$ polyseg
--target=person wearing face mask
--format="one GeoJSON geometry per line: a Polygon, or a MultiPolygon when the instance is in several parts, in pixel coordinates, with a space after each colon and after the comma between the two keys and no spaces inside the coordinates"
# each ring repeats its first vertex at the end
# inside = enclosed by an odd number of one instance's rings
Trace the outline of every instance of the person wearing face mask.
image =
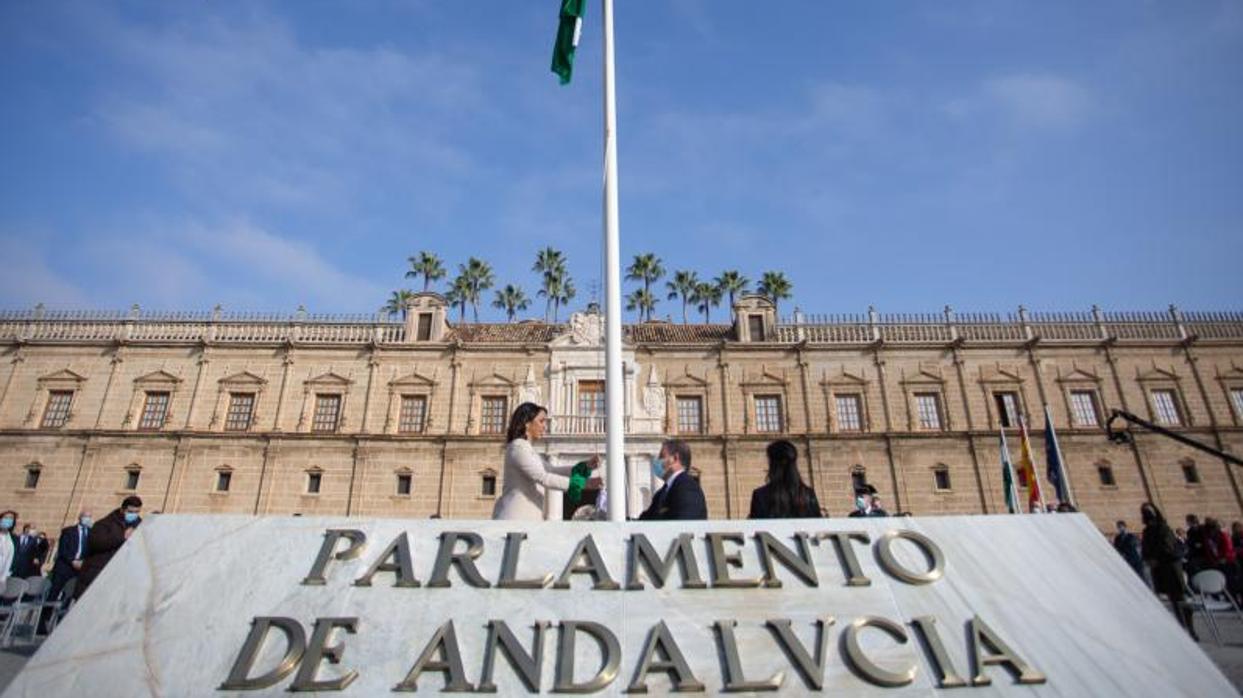
{"type": "Polygon", "coordinates": [[[879,504],[878,492],[875,487],[866,483],[855,488],[855,509],[847,516],[852,517],[885,517],[889,515],[879,504]]]}
{"type": "Polygon", "coordinates": [[[1178,546],[1174,534],[1159,509],[1153,503],[1144,503],[1139,510],[1144,524],[1141,547],[1143,559],[1150,565],[1154,592],[1167,596],[1172,605],[1174,614],[1179,623],[1186,629],[1193,639],[1198,640],[1193,621],[1193,609],[1185,600],[1186,589],[1182,572],[1179,568],[1182,562],[1178,554],[1178,546]]]}
{"type": "Polygon", "coordinates": [[[691,463],[691,453],[689,445],[682,440],[666,440],[662,445],[658,457],[652,462],[652,474],[663,481],[663,485],[653,496],[649,507],[640,515],[639,520],[702,520],[707,518],[706,500],[698,481],[686,472],[691,463]]]}
{"type": "Polygon", "coordinates": [[[28,524],[23,527],[21,535],[16,538],[16,547],[11,568],[12,575],[23,579],[40,575],[43,562],[46,556],[47,548],[46,540],[39,538],[37,527],[28,524]]]}
{"type": "Polygon", "coordinates": [[[11,573],[16,549],[14,531],[18,517],[16,511],[8,510],[0,514],[0,585],[4,584],[11,573]]]}
{"type": "Polygon", "coordinates": [[[141,522],[142,500],[137,496],[131,495],[124,499],[121,506],[90,527],[86,542],[86,551],[82,561],[75,590],[75,599],[80,599],[82,595],[98,576],[120,548],[131,536],[141,522]]]}
{"type": "MultiPolygon", "coordinates": [[[[51,575],[51,579],[48,596],[48,601],[58,601],[66,584],[71,580],[77,578],[82,568],[84,558],[88,549],[87,545],[93,521],[89,510],[84,509],[79,512],[78,520],[74,525],[63,528],[59,537],[51,575]]],[[[43,620],[46,628],[46,616],[43,620]]]]}

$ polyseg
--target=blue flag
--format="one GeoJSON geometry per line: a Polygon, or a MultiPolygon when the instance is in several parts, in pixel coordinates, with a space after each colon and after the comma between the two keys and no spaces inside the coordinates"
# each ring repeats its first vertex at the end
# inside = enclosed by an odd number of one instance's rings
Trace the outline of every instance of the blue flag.
{"type": "Polygon", "coordinates": [[[1061,453],[1047,403],[1044,407],[1046,424],[1045,435],[1045,442],[1047,466],[1047,478],[1054,488],[1059,502],[1071,503],[1064,465],[1061,459],[1061,453]]]}

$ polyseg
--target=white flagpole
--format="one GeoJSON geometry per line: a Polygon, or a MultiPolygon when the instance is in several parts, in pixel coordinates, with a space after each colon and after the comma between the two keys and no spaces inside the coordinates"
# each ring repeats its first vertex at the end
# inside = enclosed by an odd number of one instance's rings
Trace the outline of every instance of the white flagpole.
{"type": "Polygon", "coordinates": [[[624,415],[622,349],[620,255],[618,199],[616,109],[613,31],[613,0],[602,0],[603,7],[604,107],[605,126],[604,220],[606,279],[606,462],[609,521],[625,521],[627,512],[626,468],[624,446],[624,415]]]}

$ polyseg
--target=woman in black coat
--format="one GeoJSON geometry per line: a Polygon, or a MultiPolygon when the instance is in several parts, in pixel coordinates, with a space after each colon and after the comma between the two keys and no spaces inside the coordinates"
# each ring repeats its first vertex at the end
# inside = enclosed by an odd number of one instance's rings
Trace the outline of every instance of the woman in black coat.
{"type": "Polygon", "coordinates": [[[802,482],[797,465],[797,449],[790,441],[778,440],[767,446],[768,469],[766,484],[753,491],[749,519],[781,518],[817,518],[821,516],[820,506],[813,489],[802,482]]]}
{"type": "Polygon", "coordinates": [[[1151,503],[1141,505],[1141,516],[1144,526],[1142,537],[1142,556],[1151,568],[1154,592],[1167,595],[1173,607],[1173,611],[1179,623],[1198,641],[1193,622],[1193,609],[1185,600],[1185,583],[1181,566],[1182,561],[1178,553],[1178,542],[1172,530],[1157,507],[1151,503]]]}

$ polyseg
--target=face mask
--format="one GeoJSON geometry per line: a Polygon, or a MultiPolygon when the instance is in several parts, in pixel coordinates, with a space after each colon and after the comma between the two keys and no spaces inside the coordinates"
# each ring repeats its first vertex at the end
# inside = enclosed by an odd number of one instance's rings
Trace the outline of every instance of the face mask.
{"type": "Polygon", "coordinates": [[[7,517],[0,518],[0,529],[11,530],[14,524],[14,519],[11,517],[5,516],[7,517]]]}
{"type": "Polygon", "coordinates": [[[862,511],[866,511],[868,508],[868,504],[866,500],[863,496],[857,496],[855,502],[855,506],[857,510],[862,511]]]}
{"type": "Polygon", "coordinates": [[[125,512],[124,517],[125,523],[130,524],[136,523],[139,519],[139,514],[135,512],[125,512]]]}
{"type": "Polygon", "coordinates": [[[665,466],[663,458],[658,457],[651,463],[651,470],[653,475],[658,479],[663,479],[665,472],[665,466]]]}
{"type": "Polygon", "coordinates": [[[93,522],[92,518],[88,516],[85,516],[80,519],[80,524],[86,527],[91,527],[93,522]]]}

